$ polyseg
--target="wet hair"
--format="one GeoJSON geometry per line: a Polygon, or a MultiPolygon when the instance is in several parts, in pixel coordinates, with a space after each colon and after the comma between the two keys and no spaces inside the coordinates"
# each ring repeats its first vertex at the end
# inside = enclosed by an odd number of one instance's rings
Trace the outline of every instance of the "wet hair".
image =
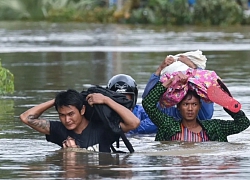
{"type": "Polygon", "coordinates": [[[200,102],[200,98],[201,99],[199,95],[198,95],[196,91],[192,90],[188,90],[187,94],[183,97],[183,99],[176,105],[178,106],[185,100],[189,100],[193,98],[191,97],[196,97],[194,98],[198,99],[199,103],[200,102]]]}
{"type": "Polygon", "coordinates": [[[70,105],[75,107],[81,112],[83,105],[86,105],[86,101],[80,93],[75,90],[71,89],[66,90],[68,91],[62,91],[57,94],[55,98],[55,102],[54,105],[57,112],[59,110],[57,109],[63,106],[70,106],[70,105]]]}

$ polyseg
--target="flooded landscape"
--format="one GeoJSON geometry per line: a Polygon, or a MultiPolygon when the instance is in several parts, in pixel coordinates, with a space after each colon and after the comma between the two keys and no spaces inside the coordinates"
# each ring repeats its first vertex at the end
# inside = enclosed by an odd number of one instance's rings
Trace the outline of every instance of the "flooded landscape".
{"type": "MultiPolygon", "coordinates": [[[[217,28],[201,27],[165,27],[118,25],[104,25],[73,23],[60,24],[56,23],[14,22],[0,22],[0,56],[2,67],[9,69],[15,76],[15,92],[10,95],[0,96],[0,179],[37,179],[41,180],[50,179],[134,179],[138,180],[155,179],[250,179],[250,128],[238,134],[227,137],[229,142],[186,143],[182,142],[154,142],[154,134],[129,136],[130,142],[134,145],[135,153],[131,154],[116,154],[94,153],[77,150],[62,150],[56,145],[46,142],[45,136],[31,129],[20,121],[19,116],[24,111],[33,106],[53,98],[57,92],[70,88],[80,91],[94,84],[105,86],[113,74],[124,73],[131,75],[137,82],[139,89],[138,103],[141,103],[141,95],[150,76],[167,55],[193,50],[201,50],[208,60],[206,69],[213,70],[222,78],[234,97],[242,104],[242,109],[249,118],[250,114],[250,63],[250,27],[217,28]]],[[[229,120],[232,118],[221,107],[215,104],[214,118],[229,120]]],[[[43,115],[47,118],[53,120],[59,120],[56,111],[52,109],[43,115]]],[[[128,151],[121,141],[121,150],[128,151]]]]}

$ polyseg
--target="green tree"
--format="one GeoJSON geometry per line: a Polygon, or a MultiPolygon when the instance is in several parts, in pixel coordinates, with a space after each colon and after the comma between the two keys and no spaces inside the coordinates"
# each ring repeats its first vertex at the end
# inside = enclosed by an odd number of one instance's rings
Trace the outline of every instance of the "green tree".
{"type": "Polygon", "coordinates": [[[0,95],[6,94],[9,93],[13,93],[14,91],[14,76],[9,70],[2,67],[1,64],[1,59],[0,62],[0,95]]]}

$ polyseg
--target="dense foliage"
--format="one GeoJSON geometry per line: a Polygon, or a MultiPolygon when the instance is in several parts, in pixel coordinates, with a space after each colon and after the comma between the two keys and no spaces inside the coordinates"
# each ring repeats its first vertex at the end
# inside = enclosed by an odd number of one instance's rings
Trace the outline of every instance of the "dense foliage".
{"type": "Polygon", "coordinates": [[[246,24],[250,24],[250,17],[245,15],[243,10],[247,8],[247,0],[235,1],[237,0],[196,0],[195,4],[191,6],[188,4],[188,0],[125,0],[122,8],[118,9],[114,6],[109,5],[107,0],[0,0],[0,20],[28,20],[67,21],[75,21],[99,23],[126,23],[166,25],[225,25],[246,24]],[[239,4],[240,1],[243,5],[239,4]]]}
{"type": "Polygon", "coordinates": [[[13,93],[14,91],[14,76],[10,71],[6,69],[1,66],[1,60],[0,63],[0,95],[6,94],[9,93],[13,93]]]}

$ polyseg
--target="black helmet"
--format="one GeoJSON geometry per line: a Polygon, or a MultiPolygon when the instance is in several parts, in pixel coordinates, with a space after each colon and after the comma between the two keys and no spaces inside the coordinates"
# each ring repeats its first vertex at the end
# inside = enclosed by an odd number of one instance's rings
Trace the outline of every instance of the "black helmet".
{"type": "Polygon", "coordinates": [[[133,107],[135,106],[137,101],[138,93],[137,85],[135,81],[131,76],[124,74],[119,74],[114,76],[108,81],[107,88],[111,90],[116,92],[125,94],[129,94],[133,95],[133,107]]]}

